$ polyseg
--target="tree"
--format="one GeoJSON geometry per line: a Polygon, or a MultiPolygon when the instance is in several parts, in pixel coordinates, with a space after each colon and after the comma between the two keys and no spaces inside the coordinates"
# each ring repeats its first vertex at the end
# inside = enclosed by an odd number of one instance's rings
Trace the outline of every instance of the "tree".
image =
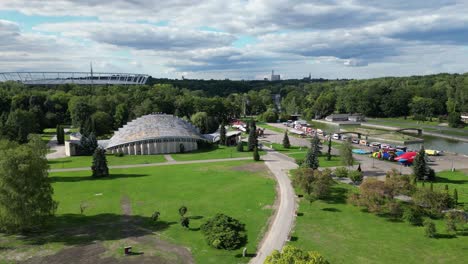
{"type": "Polygon", "coordinates": [[[255,145],[253,152],[253,157],[254,161],[258,161],[260,160],[260,156],[258,151],[258,147],[256,146],[255,145]]]}
{"type": "Polygon", "coordinates": [[[300,168],[294,172],[292,182],[293,186],[299,188],[306,194],[306,198],[310,201],[314,201],[318,199],[322,199],[328,196],[330,192],[331,187],[334,183],[331,177],[331,170],[328,169],[323,171],[314,170],[310,168],[300,168]]]}
{"type": "Polygon", "coordinates": [[[208,114],[205,112],[198,112],[194,114],[193,114],[190,119],[192,124],[200,129],[200,133],[204,134],[207,133],[208,133],[208,114]]]}
{"type": "Polygon", "coordinates": [[[278,119],[278,114],[273,109],[269,109],[261,115],[260,114],[260,118],[262,121],[272,123],[277,121],[278,119]]]}
{"type": "Polygon", "coordinates": [[[237,220],[231,217],[224,214],[217,214],[210,219],[201,226],[201,230],[206,240],[208,245],[218,249],[234,250],[246,244],[247,240],[247,236],[244,224],[237,220]]]}
{"type": "Polygon", "coordinates": [[[109,176],[109,172],[107,164],[107,161],[105,153],[105,149],[99,147],[95,149],[93,156],[93,163],[91,168],[92,170],[92,177],[98,178],[105,177],[109,176]]]}
{"type": "Polygon", "coordinates": [[[453,198],[455,205],[458,205],[458,193],[456,188],[455,187],[453,194],[453,198]]]}
{"type": "Polygon", "coordinates": [[[90,118],[94,111],[93,107],[92,107],[84,97],[73,97],[69,102],[68,107],[72,121],[72,124],[76,127],[80,127],[80,130],[83,126],[85,121],[90,118]]]}
{"type": "Polygon", "coordinates": [[[57,125],[56,130],[57,143],[60,145],[63,145],[65,141],[65,134],[63,126],[59,125],[57,125]]]}
{"type": "Polygon", "coordinates": [[[111,116],[109,114],[102,111],[96,111],[91,117],[91,118],[96,136],[101,136],[107,134],[108,134],[112,131],[113,127],[113,120],[111,116]]]}
{"type": "Polygon", "coordinates": [[[120,104],[116,106],[116,108],[114,116],[114,128],[117,128],[115,129],[122,127],[127,121],[129,117],[129,112],[127,107],[126,104],[120,104]]]}
{"type": "Polygon", "coordinates": [[[354,159],[352,151],[352,146],[350,140],[345,140],[342,144],[340,150],[341,161],[342,165],[347,166],[352,166],[354,162],[354,159]]]}
{"type": "Polygon", "coordinates": [[[458,112],[450,112],[448,116],[448,122],[450,127],[456,128],[464,125],[464,124],[461,120],[461,114],[458,112]]]}
{"type": "Polygon", "coordinates": [[[355,170],[351,170],[353,171],[349,171],[348,176],[348,177],[352,182],[356,184],[357,183],[361,182],[363,178],[363,176],[362,172],[355,170]]]}
{"type": "Polygon", "coordinates": [[[238,152],[243,152],[244,150],[244,148],[242,140],[239,140],[238,144],[237,142],[237,146],[236,148],[238,152]]]}
{"type": "Polygon", "coordinates": [[[4,133],[8,139],[16,141],[20,143],[24,143],[28,141],[28,135],[32,133],[37,133],[39,127],[37,123],[37,120],[34,114],[28,111],[17,109],[17,110],[10,112],[7,119],[5,123],[5,129],[4,133]]]}
{"type": "Polygon", "coordinates": [[[227,145],[226,130],[224,122],[222,124],[221,122],[220,131],[220,144],[223,145],[227,145]]]}
{"type": "Polygon", "coordinates": [[[248,151],[253,151],[255,147],[259,146],[258,145],[257,133],[256,128],[255,122],[253,119],[250,123],[249,127],[250,129],[248,140],[248,151]]]}
{"type": "Polygon", "coordinates": [[[421,211],[417,206],[410,206],[406,208],[405,209],[403,215],[403,219],[412,225],[419,226],[423,224],[422,212],[421,211]]]}
{"type": "Polygon", "coordinates": [[[275,249],[266,259],[264,264],[290,264],[294,263],[313,264],[330,264],[320,253],[314,251],[310,251],[306,252],[300,249],[293,246],[288,245],[282,248],[282,253],[275,249]]]}
{"type": "Polygon", "coordinates": [[[414,159],[413,166],[413,172],[415,176],[419,180],[432,180],[430,173],[431,173],[427,164],[426,160],[426,156],[424,146],[422,146],[420,150],[414,159]]]}
{"type": "Polygon", "coordinates": [[[79,151],[80,155],[89,155],[93,154],[97,147],[98,147],[98,143],[96,138],[93,132],[92,131],[89,135],[89,136],[82,135],[81,139],[80,140],[80,146],[79,151]]]}
{"type": "Polygon", "coordinates": [[[285,131],[282,143],[284,148],[290,149],[289,148],[291,147],[287,131],[285,131]]]}
{"type": "Polygon", "coordinates": [[[331,135],[328,140],[328,145],[327,156],[327,160],[330,161],[332,157],[331,153],[332,145],[331,135]]]}
{"type": "Polygon", "coordinates": [[[441,215],[442,211],[451,208],[455,205],[453,198],[448,194],[444,192],[433,191],[427,188],[420,188],[414,193],[412,197],[415,204],[422,207],[423,210],[428,214],[437,217],[441,215]]]}
{"type": "Polygon", "coordinates": [[[433,222],[429,220],[425,220],[424,223],[425,233],[426,237],[433,238],[436,236],[436,228],[434,222],[433,222]]]}
{"type": "Polygon", "coordinates": [[[311,147],[309,148],[304,161],[303,166],[307,168],[318,169],[319,165],[319,159],[318,161],[319,156],[321,153],[321,145],[320,140],[316,134],[312,139],[311,142],[311,147]]]}
{"type": "Polygon", "coordinates": [[[46,156],[47,150],[46,146],[42,141],[39,136],[32,136],[27,144],[21,145],[12,142],[4,141],[0,141],[0,184],[1,188],[0,195],[0,230],[10,233],[25,231],[30,231],[42,227],[46,222],[48,218],[54,214],[58,204],[52,199],[53,191],[48,174],[48,166],[46,156]]]}

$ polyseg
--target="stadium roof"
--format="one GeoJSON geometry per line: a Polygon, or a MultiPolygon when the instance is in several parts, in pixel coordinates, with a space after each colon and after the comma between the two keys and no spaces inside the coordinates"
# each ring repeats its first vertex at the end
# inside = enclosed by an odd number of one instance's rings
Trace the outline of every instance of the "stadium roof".
{"type": "Polygon", "coordinates": [[[142,116],[128,123],[119,129],[110,140],[107,146],[107,148],[129,143],[152,139],[163,138],[185,138],[204,139],[197,128],[190,123],[173,115],[159,114],[152,114],[148,115],[142,116]]]}
{"type": "Polygon", "coordinates": [[[143,74],[123,73],[115,73],[95,72],[91,71],[89,72],[0,72],[0,81],[16,81],[28,85],[48,85],[71,84],[94,85],[116,84],[125,85],[144,85],[150,75],[143,74]]]}

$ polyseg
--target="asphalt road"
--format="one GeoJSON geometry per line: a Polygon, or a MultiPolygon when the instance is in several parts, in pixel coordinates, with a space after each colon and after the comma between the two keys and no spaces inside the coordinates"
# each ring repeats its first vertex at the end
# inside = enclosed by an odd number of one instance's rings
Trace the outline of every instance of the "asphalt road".
{"type": "Polygon", "coordinates": [[[274,175],[278,183],[279,189],[279,205],[269,229],[265,235],[262,241],[255,257],[249,262],[253,264],[263,264],[267,256],[270,255],[273,250],[281,250],[285,243],[288,241],[289,235],[293,227],[295,219],[296,203],[295,193],[290,181],[288,174],[288,171],[292,169],[297,168],[297,164],[290,158],[278,152],[268,149],[267,150],[267,155],[263,156],[262,157],[266,165],[274,175]]]}

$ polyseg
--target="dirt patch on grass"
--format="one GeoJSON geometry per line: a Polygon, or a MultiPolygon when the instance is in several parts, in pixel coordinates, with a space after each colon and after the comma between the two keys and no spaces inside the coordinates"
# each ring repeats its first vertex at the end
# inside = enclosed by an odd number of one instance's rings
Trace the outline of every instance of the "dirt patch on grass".
{"type": "MultiPolygon", "coordinates": [[[[141,216],[133,216],[130,197],[123,195],[120,201],[122,212],[121,218],[110,222],[102,221],[72,228],[68,228],[57,231],[53,240],[62,240],[68,242],[69,246],[53,254],[46,256],[34,256],[23,262],[28,264],[47,263],[57,264],[65,263],[69,264],[80,263],[106,264],[115,263],[159,263],[163,264],[176,263],[194,263],[194,260],[189,249],[181,246],[175,245],[161,239],[155,235],[155,229],[151,230],[151,226],[144,227],[148,220],[141,216]],[[131,246],[135,249],[132,255],[125,256],[123,250],[125,246],[131,246]]],[[[169,227],[171,223],[161,222],[156,223],[161,226],[159,230],[169,227]]]]}
{"type": "Polygon", "coordinates": [[[257,162],[253,163],[248,163],[243,165],[232,167],[231,169],[235,171],[239,171],[256,172],[268,172],[268,175],[271,176],[268,169],[264,163],[262,162],[257,162]]]}

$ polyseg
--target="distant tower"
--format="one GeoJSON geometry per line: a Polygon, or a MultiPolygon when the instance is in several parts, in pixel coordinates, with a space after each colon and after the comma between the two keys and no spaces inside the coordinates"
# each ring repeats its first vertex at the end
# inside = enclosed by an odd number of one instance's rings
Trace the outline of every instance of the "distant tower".
{"type": "Polygon", "coordinates": [[[311,80],[311,73],[309,73],[309,75],[308,79],[311,80]]]}
{"type": "Polygon", "coordinates": [[[272,72],[271,76],[270,81],[279,81],[281,79],[280,76],[281,75],[276,75],[274,74],[274,70],[272,70],[272,72]]]}
{"type": "Polygon", "coordinates": [[[93,85],[93,71],[92,62],[90,62],[90,71],[91,85],[93,85]]]}

